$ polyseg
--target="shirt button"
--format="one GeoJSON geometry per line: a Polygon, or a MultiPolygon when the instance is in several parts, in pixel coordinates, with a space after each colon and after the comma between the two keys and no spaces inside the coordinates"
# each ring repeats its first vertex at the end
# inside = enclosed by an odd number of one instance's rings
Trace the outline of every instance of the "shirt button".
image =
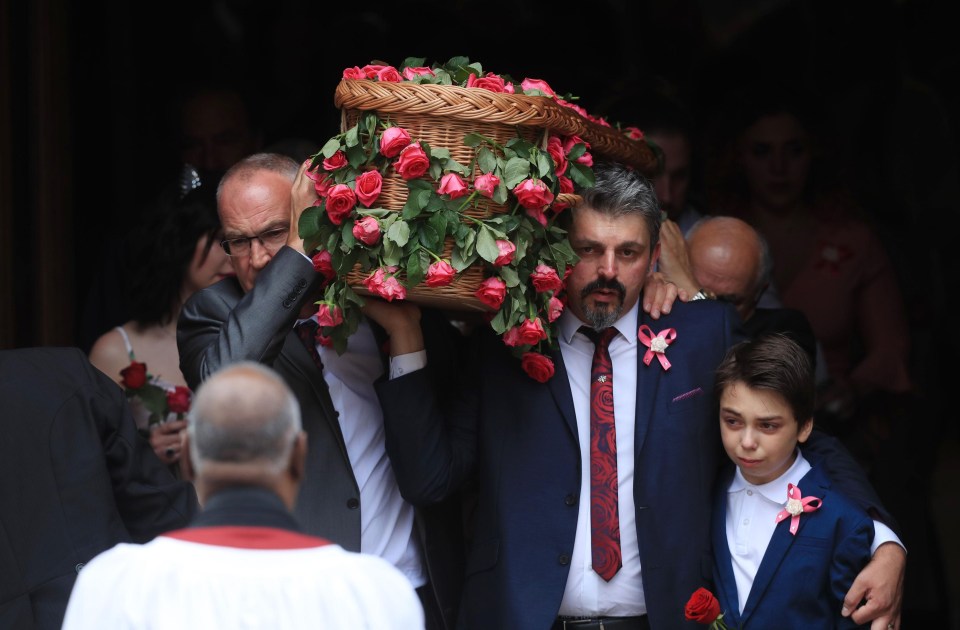
{"type": "Polygon", "coordinates": [[[752,496],[753,494],[752,490],[747,490],[746,494],[749,496],[752,496]]]}
{"type": "Polygon", "coordinates": [[[743,524],[744,525],[749,525],[750,522],[749,519],[744,519],[743,524]]]}
{"type": "Polygon", "coordinates": [[[570,558],[567,554],[562,554],[558,557],[558,561],[560,565],[565,566],[569,564],[570,562],[570,558]]]}
{"type": "Polygon", "coordinates": [[[349,509],[353,510],[359,508],[360,504],[359,500],[355,498],[351,498],[347,501],[346,505],[349,509]]]}
{"type": "Polygon", "coordinates": [[[576,496],[573,494],[568,494],[564,499],[565,504],[568,506],[574,506],[577,502],[576,496]]]}

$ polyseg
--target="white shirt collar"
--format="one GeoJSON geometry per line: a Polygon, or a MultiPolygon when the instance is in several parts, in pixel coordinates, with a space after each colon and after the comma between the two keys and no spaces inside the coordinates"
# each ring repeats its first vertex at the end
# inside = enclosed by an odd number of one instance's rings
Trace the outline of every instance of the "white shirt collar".
{"type": "Polygon", "coordinates": [[[751,487],[772,503],[785,505],[787,500],[787,486],[791,483],[796,486],[806,473],[811,469],[811,465],[807,462],[798,448],[796,459],[789,469],[774,480],[764,484],[758,485],[753,484],[746,480],[738,467],[727,493],[737,492],[751,487]]]}
{"type": "MultiPolygon", "coordinates": [[[[632,345],[638,343],[638,320],[639,298],[638,302],[615,322],[614,326],[628,343],[632,345]]],[[[578,318],[570,309],[566,307],[558,322],[558,328],[560,336],[565,343],[569,345],[581,326],[589,325],[578,318]]]]}

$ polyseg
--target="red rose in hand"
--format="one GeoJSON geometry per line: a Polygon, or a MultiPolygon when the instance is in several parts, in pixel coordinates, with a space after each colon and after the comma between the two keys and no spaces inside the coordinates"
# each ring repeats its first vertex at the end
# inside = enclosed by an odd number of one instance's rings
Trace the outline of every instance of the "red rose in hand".
{"type": "Polygon", "coordinates": [[[419,143],[413,143],[403,149],[394,164],[394,168],[401,177],[407,180],[420,178],[429,170],[429,158],[419,143]]]}
{"type": "Polygon", "coordinates": [[[337,184],[329,189],[325,205],[327,213],[331,221],[335,225],[340,225],[343,221],[351,212],[356,204],[356,197],[354,192],[350,187],[345,184],[337,184]]]}
{"type": "Polygon", "coordinates": [[[189,388],[182,386],[176,386],[174,392],[168,392],[166,397],[169,410],[173,413],[181,414],[189,411],[191,400],[191,394],[189,388]]]}
{"type": "Polygon", "coordinates": [[[355,180],[355,194],[362,204],[367,207],[371,207],[380,195],[382,190],[382,175],[376,170],[362,172],[355,180]]]}
{"type": "Polygon", "coordinates": [[[366,216],[355,223],[352,230],[353,236],[358,240],[368,246],[374,246],[380,239],[380,226],[376,218],[370,216],[366,216]]]}
{"type": "Polygon", "coordinates": [[[380,140],[380,153],[387,158],[392,158],[398,155],[406,147],[411,143],[411,138],[408,132],[404,129],[400,127],[388,127],[382,134],[380,140]]]}
{"type": "Polygon", "coordinates": [[[133,360],[129,366],[120,371],[122,378],[122,386],[127,389],[138,389],[144,386],[147,380],[146,364],[133,360]]]}
{"type": "Polygon", "coordinates": [[[701,587],[696,590],[688,601],[685,607],[685,615],[688,620],[695,621],[704,625],[709,625],[716,621],[721,614],[721,608],[717,599],[709,590],[701,587]]]}
{"type": "Polygon", "coordinates": [[[438,287],[450,285],[455,275],[455,270],[449,263],[443,260],[439,260],[429,266],[424,283],[429,287],[438,287]]]}
{"type": "Polygon", "coordinates": [[[544,383],[550,379],[554,374],[554,364],[550,358],[542,354],[534,352],[527,352],[522,356],[521,363],[521,367],[530,377],[539,382],[544,383]]]}

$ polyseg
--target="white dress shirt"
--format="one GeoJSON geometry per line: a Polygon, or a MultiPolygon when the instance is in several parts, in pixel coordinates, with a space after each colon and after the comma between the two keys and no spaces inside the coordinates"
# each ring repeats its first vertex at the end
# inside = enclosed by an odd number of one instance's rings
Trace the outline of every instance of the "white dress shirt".
{"type": "Polygon", "coordinates": [[[357,331],[348,338],[347,351],[339,356],[334,349],[317,345],[324,368],[324,375],[334,407],[337,411],[347,453],[360,491],[361,513],[361,552],[381,556],[398,568],[410,581],[415,588],[426,584],[427,578],[422,559],[419,541],[414,533],[414,508],[401,497],[390,461],[386,453],[382,411],[372,384],[384,373],[381,355],[369,323],[363,318],[357,331]]]}

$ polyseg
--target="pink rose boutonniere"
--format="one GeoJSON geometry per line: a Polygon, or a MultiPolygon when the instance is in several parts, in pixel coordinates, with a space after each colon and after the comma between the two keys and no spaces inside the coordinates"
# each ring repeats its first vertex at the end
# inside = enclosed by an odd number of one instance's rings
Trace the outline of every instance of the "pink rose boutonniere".
{"type": "Polygon", "coordinates": [[[645,324],[639,327],[638,338],[648,349],[643,358],[644,365],[649,365],[656,355],[662,367],[665,371],[670,369],[671,365],[665,354],[668,347],[676,338],[677,334],[675,329],[669,328],[654,334],[650,327],[645,324]]]}
{"type": "Polygon", "coordinates": [[[803,497],[799,488],[791,483],[788,486],[788,498],[786,507],[779,512],[776,517],[776,521],[778,524],[787,518],[791,519],[789,530],[792,535],[796,535],[799,525],[800,515],[818,510],[822,504],[821,499],[811,496],[803,497]]]}

